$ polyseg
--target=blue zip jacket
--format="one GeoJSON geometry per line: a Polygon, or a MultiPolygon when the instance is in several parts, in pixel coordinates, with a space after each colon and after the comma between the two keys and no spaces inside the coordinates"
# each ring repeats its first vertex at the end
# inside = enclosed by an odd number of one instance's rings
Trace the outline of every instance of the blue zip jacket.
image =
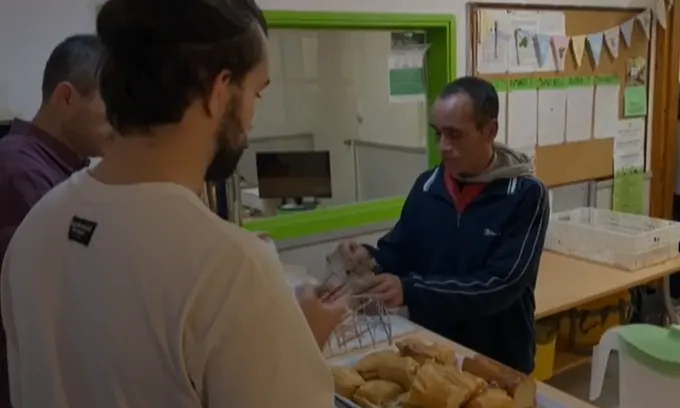
{"type": "Polygon", "coordinates": [[[459,214],[445,185],[443,165],[420,175],[407,198],[399,220],[390,232],[378,241],[377,247],[367,247],[382,271],[400,276],[403,286],[405,305],[409,308],[410,318],[417,324],[525,373],[533,371],[535,347],[534,314],[535,305],[534,292],[549,216],[549,201],[547,188],[533,176],[495,179],[459,214]]]}

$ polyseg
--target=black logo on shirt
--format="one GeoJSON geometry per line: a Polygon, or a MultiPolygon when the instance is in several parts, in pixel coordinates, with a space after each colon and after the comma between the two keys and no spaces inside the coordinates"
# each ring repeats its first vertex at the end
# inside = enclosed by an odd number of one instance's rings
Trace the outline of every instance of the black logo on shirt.
{"type": "Polygon", "coordinates": [[[92,237],[97,226],[96,222],[91,221],[75,216],[74,216],[71,221],[69,228],[68,236],[68,240],[79,243],[86,247],[89,246],[92,237]]]}

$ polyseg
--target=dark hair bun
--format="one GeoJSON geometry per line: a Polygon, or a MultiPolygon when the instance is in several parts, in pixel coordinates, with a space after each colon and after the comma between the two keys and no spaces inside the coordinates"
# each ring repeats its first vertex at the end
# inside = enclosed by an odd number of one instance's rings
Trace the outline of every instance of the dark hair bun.
{"type": "Polygon", "coordinates": [[[252,20],[243,7],[228,7],[230,1],[224,1],[213,6],[205,0],[109,0],[99,12],[96,25],[98,34],[112,57],[117,60],[126,60],[140,56],[159,49],[172,49],[181,44],[201,44],[206,45],[248,33],[252,20]],[[229,10],[221,10],[223,4],[229,10]]]}

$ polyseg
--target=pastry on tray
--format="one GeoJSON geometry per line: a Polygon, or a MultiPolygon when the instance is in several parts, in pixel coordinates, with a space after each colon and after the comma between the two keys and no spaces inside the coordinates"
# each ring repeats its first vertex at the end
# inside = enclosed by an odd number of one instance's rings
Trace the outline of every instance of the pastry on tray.
{"type": "Polygon", "coordinates": [[[384,350],[366,355],[357,362],[354,368],[366,381],[378,378],[378,370],[379,366],[385,364],[385,361],[390,359],[401,358],[394,350],[384,350]]]}
{"type": "Polygon", "coordinates": [[[357,389],[352,399],[353,401],[363,408],[381,408],[385,406],[395,399],[405,391],[399,384],[389,381],[379,379],[375,380],[369,381],[357,389]]]}
{"type": "Polygon", "coordinates": [[[514,408],[515,406],[514,400],[503,390],[498,388],[494,389],[493,388],[485,391],[471,400],[464,408],[514,408]]]}
{"type": "Polygon", "coordinates": [[[487,383],[482,379],[461,371],[456,366],[439,364],[428,362],[419,370],[410,390],[408,403],[423,408],[459,408],[485,389],[487,383]]]}
{"type": "Polygon", "coordinates": [[[351,399],[359,387],[366,383],[364,379],[359,375],[357,371],[351,368],[343,367],[337,367],[333,366],[331,370],[334,382],[335,390],[336,394],[348,399],[351,399]]]}
{"type": "Polygon", "coordinates": [[[404,390],[409,390],[420,366],[415,360],[410,357],[401,357],[395,354],[394,357],[387,357],[379,362],[378,361],[377,368],[378,378],[384,380],[391,381],[400,385],[404,390]]]}
{"type": "Polygon", "coordinates": [[[445,364],[456,365],[457,360],[453,349],[436,343],[429,343],[419,339],[413,338],[408,338],[395,343],[401,355],[406,357],[411,357],[416,360],[420,365],[424,364],[428,361],[432,361],[441,364],[445,364]]]}

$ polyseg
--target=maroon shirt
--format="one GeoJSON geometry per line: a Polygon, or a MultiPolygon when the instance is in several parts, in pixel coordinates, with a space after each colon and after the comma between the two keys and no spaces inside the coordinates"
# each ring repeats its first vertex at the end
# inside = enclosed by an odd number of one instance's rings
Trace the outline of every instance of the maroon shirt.
{"type": "MultiPolygon", "coordinates": [[[[82,160],[64,144],[46,132],[25,121],[16,119],[12,123],[9,133],[0,140],[0,266],[14,232],[32,207],[51,189],[68,178],[74,172],[84,167],[87,163],[82,160]]],[[[3,331],[0,337],[0,402],[0,408],[10,407],[6,361],[6,346],[3,331]]]]}

